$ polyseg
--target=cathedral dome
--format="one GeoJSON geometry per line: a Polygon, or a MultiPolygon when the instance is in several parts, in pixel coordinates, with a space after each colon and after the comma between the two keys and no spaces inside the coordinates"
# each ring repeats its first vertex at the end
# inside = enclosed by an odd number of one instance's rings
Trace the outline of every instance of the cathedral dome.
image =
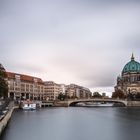
{"type": "Polygon", "coordinates": [[[131,61],[126,64],[123,69],[122,74],[126,73],[137,72],[135,73],[140,72],[140,63],[136,61],[135,60],[133,55],[132,53],[131,61]]]}

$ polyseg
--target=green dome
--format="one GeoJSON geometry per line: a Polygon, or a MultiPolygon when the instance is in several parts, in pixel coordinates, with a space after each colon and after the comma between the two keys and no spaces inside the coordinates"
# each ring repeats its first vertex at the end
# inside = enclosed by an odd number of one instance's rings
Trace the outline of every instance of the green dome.
{"type": "Polygon", "coordinates": [[[132,56],[131,61],[126,64],[123,69],[122,74],[124,73],[133,72],[140,72],[140,63],[134,60],[133,53],[132,56]]]}

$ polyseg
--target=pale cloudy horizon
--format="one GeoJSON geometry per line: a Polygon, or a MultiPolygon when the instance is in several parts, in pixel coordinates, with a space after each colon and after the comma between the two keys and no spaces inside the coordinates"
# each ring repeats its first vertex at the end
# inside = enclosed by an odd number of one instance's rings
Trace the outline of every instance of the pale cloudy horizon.
{"type": "Polygon", "coordinates": [[[59,83],[63,83],[68,84],[73,83],[81,85],[89,88],[93,91],[107,92],[112,92],[116,82],[116,78],[121,72],[125,64],[130,60],[132,52],[134,53],[136,60],[140,62],[140,57],[139,53],[140,49],[140,1],[138,0],[84,0],[9,0],[0,0],[0,61],[8,71],[30,75],[42,78],[44,81],[49,80],[59,83]]]}

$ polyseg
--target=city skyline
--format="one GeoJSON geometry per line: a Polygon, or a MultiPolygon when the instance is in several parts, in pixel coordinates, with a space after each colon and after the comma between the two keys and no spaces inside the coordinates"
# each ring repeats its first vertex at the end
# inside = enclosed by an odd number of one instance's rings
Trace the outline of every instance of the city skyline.
{"type": "Polygon", "coordinates": [[[140,1],[122,0],[117,1],[111,0],[90,0],[86,1],[72,0],[34,0],[28,1],[8,0],[6,1],[0,1],[0,58],[1,62],[7,71],[30,75],[41,78],[48,81],[51,80],[60,83],[67,83],[65,84],[74,83],[87,87],[93,90],[97,90],[108,92],[112,92],[115,85],[117,76],[120,74],[125,64],[130,60],[133,51],[136,61],[140,61],[139,53],[140,39],[140,28],[139,26],[140,20],[139,16],[140,12],[140,1]]]}

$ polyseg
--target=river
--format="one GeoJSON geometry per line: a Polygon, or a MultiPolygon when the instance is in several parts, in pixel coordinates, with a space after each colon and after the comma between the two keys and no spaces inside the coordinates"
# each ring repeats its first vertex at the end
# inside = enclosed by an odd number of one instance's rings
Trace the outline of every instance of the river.
{"type": "Polygon", "coordinates": [[[11,119],[7,127],[0,140],[140,140],[140,108],[136,108],[114,107],[83,107],[55,108],[47,108],[34,111],[28,111],[18,110],[14,111],[11,119]]]}

